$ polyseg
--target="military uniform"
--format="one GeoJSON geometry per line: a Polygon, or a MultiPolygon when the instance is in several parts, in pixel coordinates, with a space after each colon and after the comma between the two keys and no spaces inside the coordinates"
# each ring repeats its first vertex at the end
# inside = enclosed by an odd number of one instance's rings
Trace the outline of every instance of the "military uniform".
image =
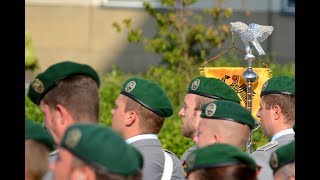
{"type": "MultiPolygon", "coordinates": [[[[259,180],[273,180],[273,171],[270,166],[269,161],[272,153],[283,146],[288,144],[295,139],[295,132],[291,127],[290,129],[286,129],[276,133],[272,138],[270,142],[263,146],[257,148],[255,152],[251,153],[250,155],[256,162],[259,170],[258,175],[259,180]]],[[[286,76],[277,76],[279,77],[274,77],[265,82],[262,88],[261,97],[265,95],[272,94],[277,94],[290,95],[294,96],[295,92],[294,79],[286,76]]]]}
{"type": "MultiPolygon", "coordinates": [[[[153,136],[148,134],[149,135],[141,135],[144,136],[144,137],[131,143],[130,144],[137,148],[142,154],[144,159],[143,175],[143,179],[150,180],[154,179],[155,180],[160,180],[163,174],[165,161],[164,153],[162,147],[160,140],[154,135],[153,136]]],[[[181,166],[180,160],[176,157],[176,155],[171,152],[166,150],[166,152],[171,158],[173,162],[173,168],[172,172],[171,179],[185,179],[184,172],[181,166]]]]}
{"type": "Polygon", "coordinates": [[[187,159],[187,156],[197,149],[198,149],[197,145],[193,145],[195,146],[192,146],[186,150],[184,154],[181,156],[180,160],[183,165],[185,164],[185,160],[187,159]]]}
{"type": "MultiPolygon", "coordinates": [[[[142,134],[142,132],[138,132],[138,135],[126,139],[126,142],[132,145],[138,149],[142,154],[144,158],[143,175],[143,179],[148,180],[173,179],[171,180],[180,179],[185,179],[184,172],[179,159],[172,153],[168,151],[163,149],[160,141],[155,133],[152,134],[153,129],[150,129],[150,134],[142,134]]],[[[146,80],[141,78],[133,77],[125,81],[120,92],[120,94],[124,95],[138,103],[145,108],[159,116],[163,118],[170,117],[173,113],[173,108],[170,100],[168,96],[165,92],[160,85],[152,81],[146,80]]],[[[143,124],[145,120],[140,119],[139,124],[143,124]]],[[[151,122],[154,119],[150,119],[151,122]]]]}
{"type": "Polygon", "coordinates": [[[256,161],[259,171],[258,177],[259,179],[260,180],[264,179],[267,180],[273,179],[273,174],[272,170],[269,165],[269,160],[272,153],[280,147],[281,147],[289,143],[293,140],[295,139],[294,134],[295,133],[291,133],[282,136],[270,142],[265,145],[258,148],[252,153],[249,155],[256,161]]]}
{"type": "MultiPolygon", "coordinates": [[[[235,102],[240,104],[241,99],[238,96],[235,90],[234,90],[228,85],[221,80],[216,78],[200,76],[192,80],[189,84],[187,93],[193,94],[214,99],[221,99],[235,102]]],[[[185,161],[188,155],[192,152],[197,149],[197,145],[188,148],[180,158],[181,164],[182,162],[184,169],[185,167],[185,161]]]]}

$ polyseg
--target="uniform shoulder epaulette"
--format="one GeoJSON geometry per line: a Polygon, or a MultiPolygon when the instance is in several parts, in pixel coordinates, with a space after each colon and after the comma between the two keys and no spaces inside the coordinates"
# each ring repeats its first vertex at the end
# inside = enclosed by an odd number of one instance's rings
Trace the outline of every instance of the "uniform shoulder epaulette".
{"type": "Polygon", "coordinates": [[[272,148],[277,146],[279,143],[276,141],[272,141],[268,143],[267,144],[256,149],[258,151],[266,151],[272,148]]]}
{"type": "Polygon", "coordinates": [[[173,155],[176,156],[174,153],[166,149],[163,149],[164,151],[173,155]]]}

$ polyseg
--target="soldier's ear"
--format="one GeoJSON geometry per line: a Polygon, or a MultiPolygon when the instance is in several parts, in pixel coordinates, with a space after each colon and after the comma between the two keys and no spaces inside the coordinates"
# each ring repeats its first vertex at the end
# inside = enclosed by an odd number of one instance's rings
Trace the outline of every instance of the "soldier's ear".
{"type": "Polygon", "coordinates": [[[214,143],[218,143],[222,141],[222,139],[221,139],[219,134],[213,134],[212,137],[212,139],[214,143]]]}
{"type": "Polygon", "coordinates": [[[282,113],[281,107],[278,105],[274,105],[273,109],[274,113],[274,119],[277,119],[275,120],[279,119],[282,113]]]}
{"type": "Polygon", "coordinates": [[[124,122],[125,126],[131,126],[136,121],[137,117],[137,115],[135,111],[130,111],[126,112],[126,117],[124,122]]]}

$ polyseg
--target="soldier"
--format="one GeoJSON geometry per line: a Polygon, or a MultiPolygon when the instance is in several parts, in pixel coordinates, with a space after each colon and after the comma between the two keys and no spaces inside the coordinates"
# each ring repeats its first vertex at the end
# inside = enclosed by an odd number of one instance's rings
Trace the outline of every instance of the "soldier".
{"type": "Polygon", "coordinates": [[[143,165],[143,159],[141,154],[133,147],[125,143],[124,139],[110,128],[108,127],[103,127],[96,124],[88,123],[76,123],[67,129],[59,147],[58,159],[54,162],[50,168],[54,174],[54,179],[58,180],[83,179],[81,180],[111,179],[124,180],[128,179],[135,180],[141,180],[141,169],[143,165]]]}
{"type": "Polygon", "coordinates": [[[203,147],[211,144],[220,143],[224,143],[232,145],[244,151],[245,151],[246,147],[251,131],[255,126],[255,121],[252,115],[249,111],[239,104],[235,102],[223,100],[216,100],[202,106],[201,113],[201,118],[198,129],[198,146],[203,147]]]}
{"type": "Polygon", "coordinates": [[[191,153],[187,158],[186,163],[188,175],[186,179],[195,180],[199,179],[204,180],[210,180],[214,179],[223,180],[257,180],[256,169],[256,165],[253,159],[248,155],[242,151],[238,148],[228,144],[218,143],[216,144],[212,144],[198,149],[191,153]]]}
{"type": "MultiPolygon", "coordinates": [[[[192,80],[189,85],[187,93],[184,99],[184,106],[180,109],[179,114],[182,118],[181,132],[183,136],[193,139],[196,144],[196,138],[197,138],[196,133],[200,121],[201,107],[205,104],[211,102],[216,99],[222,99],[232,101],[240,104],[240,99],[237,94],[235,90],[234,90],[228,85],[219,79],[207,77],[200,76],[192,80]]],[[[180,160],[184,167],[186,157],[193,151],[197,149],[197,145],[194,145],[187,150],[181,157],[180,160]]]]}
{"type": "Polygon", "coordinates": [[[271,169],[273,170],[274,180],[291,179],[295,179],[295,140],[292,141],[292,142],[279,148],[271,154],[270,161],[269,161],[271,169]]]}
{"type": "MultiPolygon", "coordinates": [[[[44,126],[48,129],[56,144],[59,144],[66,129],[71,125],[77,122],[83,122],[98,123],[99,113],[99,89],[100,81],[97,72],[91,67],[85,64],[81,64],[69,61],[62,61],[51,66],[43,72],[37,75],[29,87],[28,96],[32,102],[39,106],[44,116],[44,126]]],[[[53,151],[49,157],[49,161],[51,162],[55,160],[57,151],[53,151]]],[[[50,172],[45,177],[52,180],[50,172]]]]}
{"type": "Polygon", "coordinates": [[[48,156],[50,152],[54,149],[54,142],[51,136],[46,129],[44,129],[41,125],[41,124],[34,122],[33,121],[29,119],[25,119],[25,179],[28,180],[40,180],[45,174],[49,168],[48,156]]]}
{"type": "Polygon", "coordinates": [[[295,133],[293,129],[293,125],[295,124],[295,79],[287,76],[278,76],[271,78],[263,84],[261,92],[260,107],[257,113],[257,117],[259,117],[264,134],[268,137],[271,141],[265,145],[258,148],[250,155],[256,162],[260,170],[258,176],[259,179],[264,180],[264,179],[269,180],[273,178],[272,170],[269,165],[269,161],[271,153],[280,147],[287,144],[293,140],[294,140],[295,133]]]}
{"type": "Polygon", "coordinates": [[[143,179],[149,180],[170,179],[185,179],[184,172],[179,159],[172,153],[168,151],[164,151],[161,143],[157,136],[163,125],[165,118],[169,117],[173,114],[173,110],[171,102],[165,91],[155,82],[140,78],[134,77],[125,81],[122,87],[120,94],[115,102],[115,106],[112,110],[112,128],[117,132],[123,136],[126,142],[134,146],[142,153],[144,160],[143,175],[143,179]]]}

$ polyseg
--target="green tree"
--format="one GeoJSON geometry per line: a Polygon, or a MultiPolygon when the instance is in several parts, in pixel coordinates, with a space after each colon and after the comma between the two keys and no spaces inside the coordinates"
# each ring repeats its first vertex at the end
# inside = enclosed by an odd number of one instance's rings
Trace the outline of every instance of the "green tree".
{"type": "Polygon", "coordinates": [[[143,30],[140,28],[132,28],[131,23],[132,19],[125,19],[121,22],[114,22],[113,26],[118,32],[122,31],[123,27],[128,30],[128,41],[134,43],[140,42],[144,44],[146,50],[155,53],[160,54],[162,58],[162,65],[167,65],[168,68],[172,68],[178,73],[189,75],[194,68],[194,66],[198,64],[208,57],[211,50],[220,47],[223,42],[229,37],[230,25],[223,23],[226,19],[230,18],[232,14],[232,10],[229,8],[221,8],[221,4],[223,0],[218,1],[218,3],[215,7],[199,10],[190,7],[198,0],[161,0],[163,8],[159,9],[154,8],[147,1],[143,4],[146,11],[156,22],[156,33],[150,38],[143,34],[143,30]]]}
{"type": "Polygon", "coordinates": [[[37,57],[36,56],[35,51],[33,47],[31,36],[31,35],[29,31],[25,31],[25,70],[29,70],[33,71],[39,68],[38,61],[37,57]]]}

